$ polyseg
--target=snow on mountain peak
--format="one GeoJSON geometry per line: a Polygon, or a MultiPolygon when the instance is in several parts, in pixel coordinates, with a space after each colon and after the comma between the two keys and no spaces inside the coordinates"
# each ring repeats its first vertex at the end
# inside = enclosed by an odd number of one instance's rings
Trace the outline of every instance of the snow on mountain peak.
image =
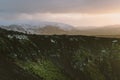
{"type": "Polygon", "coordinates": [[[70,25],[61,23],[51,22],[39,22],[39,24],[14,24],[6,26],[0,26],[0,27],[5,29],[10,30],[21,32],[27,33],[25,32],[29,33],[34,34],[36,34],[35,30],[40,29],[41,29],[47,26],[48,27],[56,27],[62,30],[68,31],[74,29],[74,27],[70,25]]]}

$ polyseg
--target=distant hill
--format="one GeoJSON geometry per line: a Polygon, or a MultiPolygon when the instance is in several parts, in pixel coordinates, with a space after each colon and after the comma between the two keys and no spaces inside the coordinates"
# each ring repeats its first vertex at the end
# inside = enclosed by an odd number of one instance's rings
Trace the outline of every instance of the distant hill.
{"type": "Polygon", "coordinates": [[[120,25],[109,25],[111,26],[106,26],[92,29],[84,30],[81,32],[85,35],[89,35],[92,36],[90,35],[94,36],[107,37],[111,37],[120,38],[120,25]]]}
{"type": "Polygon", "coordinates": [[[9,30],[11,30],[25,33],[30,34],[46,35],[55,35],[53,34],[60,35],[64,35],[62,34],[71,35],[83,35],[92,36],[107,37],[113,37],[120,38],[120,25],[112,25],[103,27],[87,29],[79,29],[69,25],[60,23],[43,23],[40,25],[30,25],[26,24],[20,25],[14,25],[4,26],[0,26],[2,28],[9,30]]]}
{"type": "Polygon", "coordinates": [[[73,26],[61,23],[51,22],[42,22],[37,25],[24,24],[20,24],[6,25],[8,26],[1,25],[0,27],[4,29],[15,31],[26,33],[31,34],[67,34],[68,32],[69,31],[74,29],[74,27],[73,26]]]}

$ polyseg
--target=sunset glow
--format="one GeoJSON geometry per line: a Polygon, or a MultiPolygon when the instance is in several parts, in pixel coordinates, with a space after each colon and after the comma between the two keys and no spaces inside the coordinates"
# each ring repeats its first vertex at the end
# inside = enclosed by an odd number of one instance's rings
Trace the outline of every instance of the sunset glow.
{"type": "Polygon", "coordinates": [[[89,26],[87,25],[92,26],[99,26],[112,25],[119,24],[120,22],[120,13],[112,13],[96,14],[91,14],[75,13],[53,13],[55,14],[51,13],[43,13],[45,14],[39,13],[35,13],[37,14],[23,14],[19,15],[18,19],[20,20],[24,19],[28,20],[32,20],[35,21],[33,20],[40,21],[42,20],[45,21],[60,22],[73,25],[76,26],[89,26]]]}
{"type": "Polygon", "coordinates": [[[15,0],[12,0],[8,2],[8,0],[3,0],[5,1],[0,1],[0,23],[3,24],[21,22],[25,23],[26,22],[39,22],[43,21],[54,22],[58,22],[72,25],[77,27],[84,26],[86,27],[91,26],[97,27],[101,26],[112,25],[119,25],[120,23],[120,0],[50,0],[34,0],[36,1],[28,0],[20,0],[16,2],[15,0]],[[3,5],[4,4],[6,5],[3,5]]]}

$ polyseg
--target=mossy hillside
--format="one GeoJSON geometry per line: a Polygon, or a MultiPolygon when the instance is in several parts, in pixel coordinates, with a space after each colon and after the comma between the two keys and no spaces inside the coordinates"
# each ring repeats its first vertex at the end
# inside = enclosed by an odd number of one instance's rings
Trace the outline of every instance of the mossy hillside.
{"type": "Polygon", "coordinates": [[[119,73],[120,69],[120,44],[118,43],[114,43],[113,41],[111,48],[102,48],[97,55],[92,53],[92,51],[88,49],[82,47],[77,51],[76,52],[73,57],[73,61],[72,64],[75,70],[76,69],[80,71],[84,73],[82,74],[88,75],[90,76],[85,76],[89,78],[89,80],[109,80],[107,79],[112,80],[119,80],[120,78],[118,75],[120,75],[120,71],[119,73]]]}
{"type": "Polygon", "coordinates": [[[30,71],[34,74],[38,75],[39,76],[43,77],[44,80],[71,80],[69,78],[64,75],[64,72],[62,75],[62,71],[58,68],[55,66],[57,65],[55,65],[49,60],[41,60],[37,62],[27,61],[29,62],[23,62],[19,61],[21,62],[17,61],[20,62],[16,64],[20,65],[24,70],[30,71]]]}
{"type": "Polygon", "coordinates": [[[45,80],[45,79],[50,80],[48,79],[59,80],[86,80],[120,80],[120,39],[101,38],[82,36],[71,36],[63,35],[59,36],[55,35],[50,36],[40,35],[29,35],[15,32],[3,31],[1,32],[2,36],[0,36],[0,55],[4,56],[5,58],[9,59],[10,62],[15,63],[21,68],[26,71],[33,74],[41,77],[45,80]]]}

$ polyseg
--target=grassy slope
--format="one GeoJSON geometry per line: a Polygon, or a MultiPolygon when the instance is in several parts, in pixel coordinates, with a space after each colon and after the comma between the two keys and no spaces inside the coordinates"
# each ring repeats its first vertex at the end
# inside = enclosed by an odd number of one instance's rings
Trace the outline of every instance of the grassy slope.
{"type": "Polygon", "coordinates": [[[26,71],[21,68],[14,63],[10,61],[6,60],[5,61],[6,57],[3,57],[1,58],[1,54],[0,56],[0,80],[42,80],[40,78],[34,75],[33,74],[26,71]],[[1,59],[3,58],[5,59],[1,59]]]}
{"type": "MultiPolygon", "coordinates": [[[[0,34],[2,34],[0,37],[0,55],[5,57],[2,59],[7,59],[8,63],[4,62],[6,67],[6,64],[10,66],[12,65],[17,66],[17,71],[21,73],[18,75],[21,75],[25,73],[29,76],[29,74],[33,76],[34,77],[35,75],[41,77],[45,80],[120,80],[120,48],[119,43],[120,45],[120,41],[119,39],[99,38],[94,37],[78,36],[67,36],[63,35],[59,36],[53,35],[55,36],[45,36],[31,35],[27,35],[20,33],[10,31],[0,30],[0,34]],[[11,64],[7,64],[9,63],[13,63],[11,64]],[[23,70],[22,71],[22,72],[19,71],[23,70]]],[[[8,68],[10,67],[8,67],[6,68],[8,72],[3,74],[11,73],[10,72],[8,68]]],[[[5,70],[1,67],[0,68],[1,70],[5,70]]],[[[13,72],[15,70],[9,69],[13,72]]],[[[17,73],[13,74],[10,75],[16,75],[17,73]]],[[[22,80],[28,80],[23,77],[24,79],[22,80]]],[[[2,62],[4,61],[1,61],[2,65],[3,64],[2,62]]]]}

